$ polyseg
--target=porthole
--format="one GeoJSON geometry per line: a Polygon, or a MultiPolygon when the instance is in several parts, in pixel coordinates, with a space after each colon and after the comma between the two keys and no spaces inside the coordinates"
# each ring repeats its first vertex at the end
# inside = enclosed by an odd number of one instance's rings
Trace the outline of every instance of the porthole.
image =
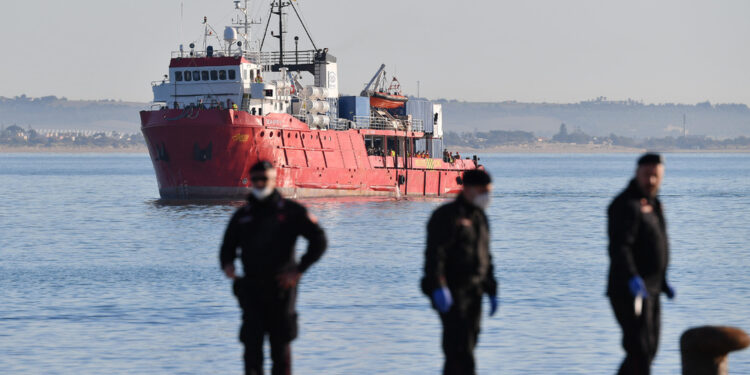
{"type": "Polygon", "coordinates": [[[299,134],[295,133],[295,138],[298,138],[299,134]]]}
{"type": "Polygon", "coordinates": [[[263,137],[264,136],[264,132],[262,130],[260,133],[260,137],[263,137]]]}
{"type": "Polygon", "coordinates": [[[304,139],[305,137],[304,133],[303,135],[302,133],[301,138],[304,139]]]}
{"type": "Polygon", "coordinates": [[[287,138],[290,138],[291,137],[291,133],[287,133],[287,138]]]}
{"type": "Polygon", "coordinates": [[[269,133],[269,138],[272,138],[274,133],[272,131],[270,132],[269,133]]]}

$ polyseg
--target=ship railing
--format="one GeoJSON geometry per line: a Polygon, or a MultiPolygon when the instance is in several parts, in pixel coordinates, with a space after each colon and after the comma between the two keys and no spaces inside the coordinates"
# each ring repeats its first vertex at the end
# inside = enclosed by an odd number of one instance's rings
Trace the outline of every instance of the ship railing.
{"type": "MultiPolygon", "coordinates": [[[[189,51],[171,51],[171,58],[197,58],[208,57],[207,51],[203,50],[195,50],[191,52],[189,51]]],[[[245,51],[241,54],[235,50],[228,54],[224,51],[214,50],[212,56],[213,57],[238,57],[241,55],[244,57],[250,57],[250,53],[247,51],[245,51]]]]}
{"type": "Polygon", "coordinates": [[[419,132],[424,131],[424,127],[423,120],[419,119],[393,119],[384,117],[366,116],[354,116],[353,119],[359,128],[364,128],[380,130],[403,130],[419,132]]]}
{"type": "MultiPolygon", "coordinates": [[[[261,60],[261,55],[264,54],[256,51],[242,51],[242,53],[234,50],[229,53],[219,50],[214,50],[212,56],[213,57],[243,57],[247,59],[256,63],[261,60]]],[[[171,58],[199,58],[208,57],[207,51],[203,50],[195,50],[191,52],[189,51],[171,51],[171,58]]]]}
{"type": "Polygon", "coordinates": [[[411,126],[411,131],[420,132],[425,132],[424,121],[420,119],[413,119],[409,121],[411,126]]]}
{"type": "Polygon", "coordinates": [[[350,120],[341,118],[336,118],[338,119],[331,119],[330,123],[329,124],[328,129],[333,130],[346,130],[354,128],[358,127],[357,126],[357,124],[350,120]]]}
{"type": "MultiPolygon", "coordinates": [[[[390,119],[382,117],[366,116],[354,116],[352,120],[341,118],[331,118],[327,129],[334,130],[346,130],[354,128],[367,129],[424,132],[424,127],[422,119],[390,119]]],[[[304,115],[294,115],[292,116],[303,122],[307,123],[307,117],[304,115]]]]}
{"type": "MultiPolygon", "coordinates": [[[[279,64],[280,60],[280,53],[277,51],[260,52],[256,51],[242,51],[242,53],[235,50],[227,54],[225,51],[218,50],[214,50],[212,57],[236,57],[241,56],[254,62],[269,66],[279,64]]],[[[304,50],[300,51],[285,51],[283,57],[283,65],[294,65],[313,64],[317,55],[319,55],[321,52],[313,50],[304,50]]],[[[192,51],[171,51],[171,58],[202,58],[208,56],[206,50],[194,50],[192,51]]]]}
{"type": "MultiPolygon", "coordinates": [[[[283,65],[309,64],[313,64],[315,60],[316,52],[315,50],[305,50],[303,51],[285,51],[283,57],[283,65]]],[[[269,51],[267,52],[261,52],[258,54],[260,63],[267,66],[280,63],[280,53],[277,51],[269,51]]]]}

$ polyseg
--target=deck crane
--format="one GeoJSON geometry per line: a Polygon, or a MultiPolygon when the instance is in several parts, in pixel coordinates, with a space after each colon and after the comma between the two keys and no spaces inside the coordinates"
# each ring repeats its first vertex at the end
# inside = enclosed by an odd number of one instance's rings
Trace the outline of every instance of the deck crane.
{"type": "Polygon", "coordinates": [[[380,68],[378,69],[376,73],[365,87],[363,91],[360,94],[360,96],[368,96],[372,93],[370,89],[374,82],[378,81],[378,80],[382,73],[383,74],[384,74],[385,64],[381,64],[380,68]]]}

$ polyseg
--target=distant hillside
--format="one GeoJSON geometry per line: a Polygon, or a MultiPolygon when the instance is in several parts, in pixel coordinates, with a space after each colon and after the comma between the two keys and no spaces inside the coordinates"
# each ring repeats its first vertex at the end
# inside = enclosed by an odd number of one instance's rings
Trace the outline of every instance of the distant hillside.
{"type": "Polygon", "coordinates": [[[558,131],[561,123],[566,123],[569,129],[582,131],[595,136],[606,136],[613,134],[637,138],[675,136],[681,136],[683,127],[683,115],[686,115],[687,135],[702,135],[718,138],[731,138],[750,135],[750,110],[745,104],[719,104],[713,105],[708,102],[693,105],[677,104],[645,104],[634,101],[606,101],[603,97],[596,100],[569,104],[525,103],[516,102],[486,103],[464,102],[453,100],[439,100],[443,107],[446,131],[465,132],[500,130],[519,130],[531,132],[541,136],[550,137],[558,131]]]}
{"type": "MultiPolygon", "coordinates": [[[[610,101],[600,98],[595,100],[568,104],[506,102],[494,103],[466,102],[442,99],[437,101],[443,105],[445,131],[466,132],[501,130],[517,130],[530,132],[543,137],[552,137],[564,122],[571,131],[579,130],[593,136],[608,136],[612,134],[635,138],[682,136],[683,114],[687,119],[687,135],[699,135],[717,138],[734,138],[740,136],[750,136],[750,108],[743,104],[713,104],[706,102],[693,105],[679,104],[645,104],[635,101],[610,101]]],[[[138,111],[149,108],[149,103],[138,103],[109,100],[93,101],[77,101],[54,97],[30,98],[23,95],[15,98],[0,97],[0,124],[6,127],[11,125],[30,126],[36,129],[51,129],[113,131],[128,133],[138,132],[140,127],[138,111]]]]}
{"type": "Polygon", "coordinates": [[[112,100],[86,101],[69,100],[52,96],[37,98],[31,98],[24,95],[13,98],[0,97],[0,124],[6,127],[13,125],[24,127],[30,126],[35,129],[56,129],[94,131],[114,131],[124,133],[135,133],[140,131],[139,111],[148,108],[148,104],[117,101],[112,100]]]}

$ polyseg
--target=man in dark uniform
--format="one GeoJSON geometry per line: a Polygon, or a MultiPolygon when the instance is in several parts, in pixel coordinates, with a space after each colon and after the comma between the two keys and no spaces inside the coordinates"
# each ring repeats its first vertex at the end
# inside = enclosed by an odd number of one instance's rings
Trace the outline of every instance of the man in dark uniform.
{"type": "Polygon", "coordinates": [[[675,294],[674,289],[668,284],[666,274],[669,256],[666,226],[661,203],[657,196],[664,172],[664,165],[661,155],[649,153],[644,155],[639,159],[635,177],[624,191],[613,200],[608,210],[608,222],[610,266],[607,292],[617,320],[623,331],[622,343],[627,355],[620,368],[618,374],[633,374],[646,375],[650,373],[650,367],[657,351],[660,326],[660,293],[664,292],[671,300],[675,294]]]}
{"type": "Polygon", "coordinates": [[[486,293],[489,297],[491,306],[489,316],[494,315],[498,307],[497,288],[489,246],[489,225],[484,211],[488,205],[491,188],[491,178],[484,170],[468,170],[463,175],[463,190],[454,201],[443,205],[434,212],[427,226],[427,244],[425,255],[424,276],[421,283],[422,291],[431,299],[432,305],[438,312],[443,326],[442,346],[445,356],[444,375],[456,374],[465,375],[475,374],[475,362],[473,353],[480,329],[482,295],[486,293]]]}
{"type": "Polygon", "coordinates": [[[243,311],[243,322],[240,332],[240,339],[245,345],[245,374],[259,375],[263,373],[263,343],[265,335],[269,336],[273,365],[272,374],[291,374],[291,357],[290,342],[297,337],[296,286],[303,273],[321,257],[326,247],[325,234],[313,216],[301,205],[293,201],[285,199],[275,190],[276,171],[268,161],[260,161],[249,170],[252,183],[252,193],[248,196],[246,205],[236,211],[228,225],[220,253],[220,265],[227,277],[234,280],[234,292],[243,311]],[[295,243],[300,234],[309,241],[307,251],[297,264],[295,256],[295,243]],[[245,277],[236,277],[234,262],[237,257],[241,258],[245,277]],[[236,254],[239,247],[242,254],[236,254]]]}

